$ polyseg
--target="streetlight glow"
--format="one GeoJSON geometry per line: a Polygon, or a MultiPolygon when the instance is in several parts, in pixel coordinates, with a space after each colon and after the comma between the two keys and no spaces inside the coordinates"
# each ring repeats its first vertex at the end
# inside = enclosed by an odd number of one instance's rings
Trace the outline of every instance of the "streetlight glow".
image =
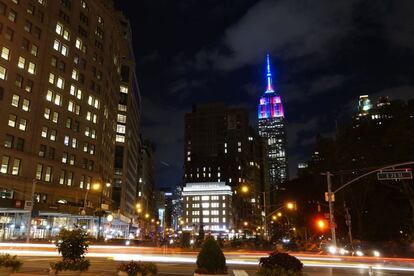
{"type": "Polygon", "coordinates": [[[281,217],[282,215],[281,211],[280,213],[279,211],[277,214],[278,217],[281,217]]]}
{"type": "Polygon", "coordinates": [[[243,193],[248,193],[249,191],[249,187],[247,186],[243,186],[242,185],[241,190],[243,193]]]}
{"type": "Polygon", "coordinates": [[[96,183],[92,185],[92,189],[95,190],[99,190],[101,185],[98,183],[96,183]]]}
{"type": "Polygon", "coordinates": [[[288,202],[286,205],[287,209],[292,210],[294,209],[294,204],[292,202],[288,202]]]}

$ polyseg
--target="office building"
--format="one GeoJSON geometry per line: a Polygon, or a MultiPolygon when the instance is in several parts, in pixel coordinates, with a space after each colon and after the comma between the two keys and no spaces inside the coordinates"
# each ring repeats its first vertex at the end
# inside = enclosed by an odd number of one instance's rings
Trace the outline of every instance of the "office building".
{"type": "Polygon", "coordinates": [[[263,144],[261,139],[250,126],[248,111],[243,108],[230,108],[221,103],[213,103],[194,106],[193,111],[185,115],[185,123],[184,168],[185,172],[184,183],[200,183],[211,182],[224,183],[229,186],[234,194],[232,208],[227,211],[233,212],[232,217],[234,227],[241,226],[245,220],[260,219],[260,211],[262,207],[262,200],[261,195],[265,185],[263,174],[263,144]],[[240,189],[243,185],[248,185],[250,189],[248,194],[241,194],[240,189]]]}
{"type": "Polygon", "coordinates": [[[232,218],[232,212],[228,211],[232,209],[232,188],[223,182],[201,182],[199,183],[187,183],[183,190],[182,194],[184,202],[184,215],[183,213],[184,223],[183,230],[198,232],[200,227],[214,234],[224,234],[229,232],[229,229],[233,229],[232,218]]]}

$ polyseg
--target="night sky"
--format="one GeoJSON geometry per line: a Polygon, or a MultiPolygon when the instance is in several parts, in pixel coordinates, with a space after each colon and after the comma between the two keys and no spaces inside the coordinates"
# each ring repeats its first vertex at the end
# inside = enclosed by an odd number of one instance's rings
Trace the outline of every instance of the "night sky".
{"type": "Polygon", "coordinates": [[[251,123],[256,126],[256,112],[258,100],[265,88],[265,55],[268,51],[272,57],[275,89],[281,94],[287,120],[288,150],[291,175],[295,173],[297,162],[306,160],[311,152],[316,134],[332,135],[336,124],[348,120],[356,108],[359,95],[368,94],[374,99],[381,95],[405,99],[414,98],[414,0],[367,1],[346,0],[165,0],[116,0],[116,5],[131,20],[135,53],[137,61],[137,73],[143,98],[142,131],[144,137],[153,141],[156,146],[156,179],[158,187],[166,186],[173,187],[182,182],[184,114],[191,110],[193,103],[221,101],[233,106],[245,106],[251,113],[251,123]]]}

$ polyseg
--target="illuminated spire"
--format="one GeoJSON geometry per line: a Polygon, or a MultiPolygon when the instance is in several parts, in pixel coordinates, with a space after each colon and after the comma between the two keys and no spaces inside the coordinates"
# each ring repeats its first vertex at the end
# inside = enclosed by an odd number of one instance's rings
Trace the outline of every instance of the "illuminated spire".
{"type": "Polygon", "coordinates": [[[272,85],[272,75],[270,65],[270,57],[268,53],[266,57],[267,67],[267,82],[266,93],[269,93],[274,92],[272,85]]]}

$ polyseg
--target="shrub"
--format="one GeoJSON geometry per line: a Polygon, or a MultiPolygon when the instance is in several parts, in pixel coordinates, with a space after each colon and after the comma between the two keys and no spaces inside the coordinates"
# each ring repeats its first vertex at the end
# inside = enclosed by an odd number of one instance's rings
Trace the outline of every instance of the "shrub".
{"type": "Polygon", "coordinates": [[[197,268],[196,272],[204,274],[223,274],[227,272],[225,256],[217,243],[213,237],[208,237],[205,241],[200,252],[197,257],[197,268]]]}
{"type": "Polygon", "coordinates": [[[125,272],[130,276],[136,276],[139,272],[143,276],[156,275],[158,270],[157,269],[156,265],[154,263],[150,263],[136,262],[132,261],[128,263],[122,263],[118,266],[118,270],[121,271],[125,272]]]}
{"type": "Polygon", "coordinates": [[[63,260],[55,263],[50,264],[52,270],[56,273],[60,271],[68,270],[77,271],[85,271],[89,269],[90,264],[89,260],[85,259],[85,255],[89,246],[87,242],[87,234],[82,229],[78,228],[77,229],[71,230],[62,229],[59,233],[56,244],[58,251],[62,256],[63,260]]]}
{"type": "Polygon", "coordinates": [[[66,259],[75,260],[83,258],[85,255],[89,246],[87,242],[87,234],[82,229],[78,228],[79,229],[70,230],[62,229],[59,233],[57,239],[56,244],[58,251],[62,256],[64,260],[66,259]]]}
{"type": "Polygon", "coordinates": [[[298,276],[302,275],[303,264],[297,258],[286,253],[273,252],[267,257],[260,259],[260,268],[257,275],[264,276],[298,276]]]}
{"type": "Polygon", "coordinates": [[[0,255],[0,267],[11,268],[11,269],[13,272],[17,272],[20,268],[22,266],[22,262],[17,259],[17,256],[12,256],[8,254],[3,254],[5,255],[0,255]]]}
{"type": "Polygon", "coordinates": [[[55,263],[51,263],[50,265],[53,271],[57,274],[61,271],[70,270],[75,271],[79,271],[84,272],[82,271],[87,271],[90,265],[90,261],[84,258],[83,258],[81,259],[73,260],[69,259],[65,259],[61,261],[59,261],[55,263]]]}

